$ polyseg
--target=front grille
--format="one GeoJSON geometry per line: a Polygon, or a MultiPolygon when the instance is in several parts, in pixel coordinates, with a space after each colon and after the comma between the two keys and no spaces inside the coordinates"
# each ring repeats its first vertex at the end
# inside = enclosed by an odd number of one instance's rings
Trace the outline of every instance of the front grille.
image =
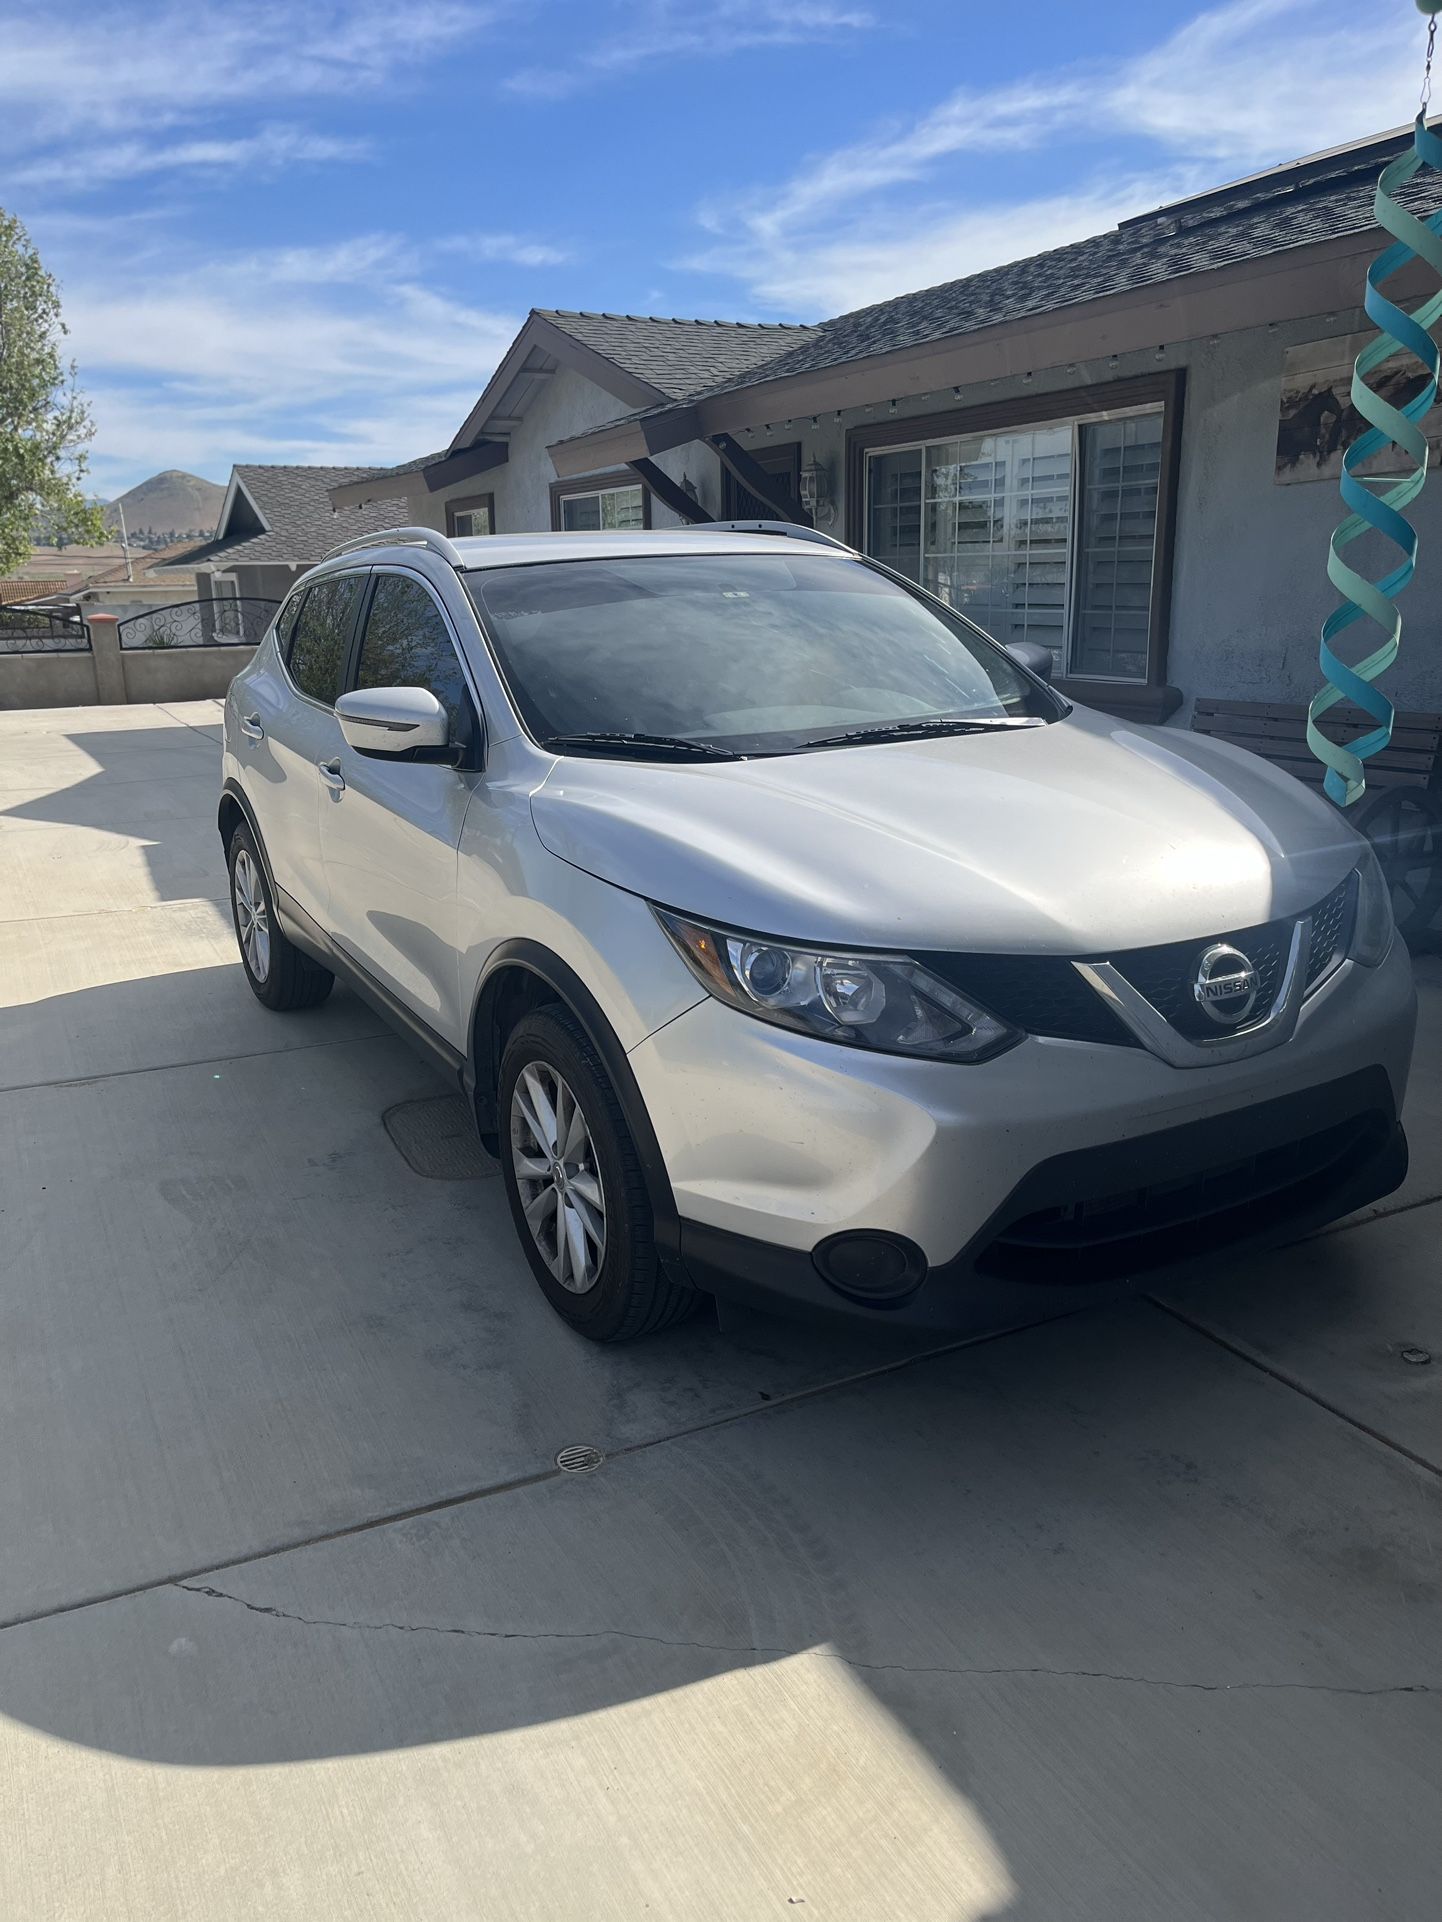
{"type": "Polygon", "coordinates": [[[1385,1114],[1371,1112],[1351,1117],[1317,1133],[1271,1146],[1244,1158],[1176,1178],[1072,1201],[1028,1214],[1003,1227],[976,1262],[979,1271],[1014,1280],[1078,1285],[1142,1274],[1149,1269],[1200,1254],[1283,1217],[1330,1189],[1342,1172],[1371,1155],[1386,1138],[1390,1124],[1385,1114]]]}
{"type": "MultiPolygon", "coordinates": [[[[1035,1035],[1122,1046],[1141,1045],[1066,957],[1050,956],[918,952],[915,959],[1017,1029],[1035,1035]]],[[[1214,1040],[1228,1031],[1206,1015],[1192,993],[1200,956],[1214,942],[1224,942],[1243,951],[1260,975],[1260,989],[1246,1025],[1265,1018],[1280,990],[1295,921],[1291,918],[1233,932],[1088,958],[1109,960],[1178,1032],[1193,1040],[1214,1040]]],[[[1351,925],[1354,884],[1350,876],[1311,911],[1313,926],[1307,962],[1306,987],[1320,983],[1344,952],[1351,925]]]]}
{"type": "Polygon", "coordinates": [[[1291,920],[1255,927],[1200,941],[1186,941],[1131,951],[1112,957],[1114,966],[1178,1032],[1195,1041],[1215,1039],[1227,1029],[1209,1016],[1194,997],[1193,986],[1202,954],[1218,940],[1245,953],[1258,975],[1260,987],[1245,1025],[1262,1020],[1271,1009],[1280,987],[1292,933],[1291,920]]]}
{"type": "Polygon", "coordinates": [[[1018,1030],[1036,1035],[1125,1046],[1141,1045],[1069,962],[1058,957],[954,954],[920,954],[915,958],[1018,1030]]]}
{"type": "Polygon", "coordinates": [[[1306,975],[1306,986],[1309,990],[1322,979],[1342,957],[1350,938],[1355,907],[1355,876],[1350,876],[1313,910],[1311,938],[1306,975]]]}

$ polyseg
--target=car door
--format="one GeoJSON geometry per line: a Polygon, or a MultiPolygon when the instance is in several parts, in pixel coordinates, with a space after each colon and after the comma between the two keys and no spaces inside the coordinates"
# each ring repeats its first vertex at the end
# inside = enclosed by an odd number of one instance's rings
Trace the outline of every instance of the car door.
{"type": "Polygon", "coordinates": [[[458,843],[480,764],[480,718],[448,617],[430,587],[416,573],[388,568],[376,570],[349,685],[356,688],[423,687],[434,693],[450,714],[453,747],[448,760],[438,755],[396,757],[358,751],[342,742],[336,775],[322,797],[320,819],[332,938],[384,988],[452,1046],[463,1050],[469,1010],[460,1008],[457,900],[458,843]]]}
{"type": "Polygon", "coordinates": [[[322,926],[326,915],[326,888],[320,848],[321,764],[334,762],[343,742],[333,708],[344,678],[352,636],[368,576],[365,569],[321,577],[306,588],[293,617],[288,607],[277,631],[277,655],[265,672],[248,676],[238,716],[246,795],[253,807],[275,884],[322,926]]]}

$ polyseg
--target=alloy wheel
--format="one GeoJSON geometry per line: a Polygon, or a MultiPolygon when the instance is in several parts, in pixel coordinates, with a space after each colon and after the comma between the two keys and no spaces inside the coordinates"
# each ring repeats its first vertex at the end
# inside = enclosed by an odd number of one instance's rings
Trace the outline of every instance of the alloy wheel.
{"type": "Polygon", "coordinates": [[[257,982],[264,984],[270,974],[271,940],[268,914],[263,885],[256,863],[247,849],[241,848],[236,855],[233,871],[233,897],[239,942],[252,975],[257,982]]]}
{"type": "Polygon", "coordinates": [[[523,1067],[512,1089],[509,1130],[512,1164],[523,1212],[535,1245],[556,1281],[571,1294],[586,1294],[597,1284],[606,1249],[606,1205],[594,1145],[584,1114],[569,1084],[549,1063],[537,1059],[523,1067]]]}

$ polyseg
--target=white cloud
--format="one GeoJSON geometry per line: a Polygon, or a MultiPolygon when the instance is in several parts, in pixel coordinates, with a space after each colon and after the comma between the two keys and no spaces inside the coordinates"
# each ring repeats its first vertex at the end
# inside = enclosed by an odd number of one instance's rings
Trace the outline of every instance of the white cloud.
{"type": "Polygon", "coordinates": [[[1256,168],[1380,131],[1402,119],[1412,98],[1420,43],[1407,8],[1362,21],[1344,0],[1230,0],[1189,20],[1139,56],[1042,73],[990,90],[964,86],[912,121],[877,126],[861,139],[810,157],[783,181],[704,204],[697,216],[712,242],[687,265],[737,278],[768,311],[813,319],[1051,248],[1105,229],[1120,218],[1256,168]],[[1058,189],[1006,192],[1007,157],[1036,153],[1058,189]]]}
{"type": "Polygon", "coordinates": [[[446,445],[519,326],[519,316],[454,298],[420,281],[418,251],[397,236],[372,233],[321,247],[202,257],[150,247],[142,274],[122,270],[130,255],[90,247],[78,255],[65,280],[65,308],[72,352],[97,423],[91,469],[102,487],[128,484],[158,467],[177,466],[224,475],[232,461],[249,459],[388,464],[446,445]]]}
{"type": "Polygon", "coordinates": [[[404,9],[375,0],[250,0],[240,6],[227,0],[174,0],[142,9],[113,3],[80,9],[0,1],[0,101],[22,106],[27,139],[48,128],[68,134],[120,127],[157,127],[202,118],[214,105],[326,95],[345,97],[360,89],[388,86],[444,48],[476,34],[497,18],[498,7],[455,0],[408,0],[404,9]]]}
{"type": "Polygon", "coordinates": [[[122,181],[155,174],[218,174],[243,167],[250,176],[271,175],[290,166],[361,159],[370,151],[367,141],[326,136],[280,126],[266,126],[254,134],[236,137],[163,141],[117,140],[102,147],[79,146],[65,149],[10,171],[10,184],[21,187],[61,187],[77,191],[106,189],[122,181]]]}
{"type": "Polygon", "coordinates": [[[542,267],[562,264],[571,258],[569,251],[555,245],[522,235],[504,232],[479,232],[446,236],[434,243],[437,253],[457,255],[481,263],[502,263],[527,267],[542,267]]]}
{"type": "Polygon", "coordinates": [[[624,25],[571,56],[514,71],[503,84],[514,93],[541,99],[560,99],[610,79],[621,78],[648,66],[685,59],[715,59],[750,50],[807,44],[834,39],[873,27],[876,17],[868,10],[827,0],[793,0],[789,6],[775,6],[771,0],[712,0],[710,5],[696,5],[693,0],[652,0],[650,5],[627,4],[623,10],[624,25]]]}

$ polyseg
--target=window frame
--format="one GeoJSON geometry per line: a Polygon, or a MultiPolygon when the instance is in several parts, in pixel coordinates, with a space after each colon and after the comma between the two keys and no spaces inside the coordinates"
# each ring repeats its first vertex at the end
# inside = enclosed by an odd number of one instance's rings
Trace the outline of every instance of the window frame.
{"type": "MultiPolygon", "coordinates": [[[[360,590],[343,650],[336,699],[348,690],[361,614],[369,604],[372,569],[368,566],[349,566],[309,578],[299,592],[300,605],[283,650],[278,649],[283,672],[288,686],[293,694],[323,712],[334,715],[336,701],[322,702],[299,686],[290,668],[296,630],[307,599],[314,588],[333,580],[354,577],[360,581],[360,590]]],[[[276,621],[285,607],[283,602],[276,621]]]]}
{"type": "Polygon", "coordinates": [[[609,492],[640,487],[642,499],[642,530],[650,530],[652,526],[652,497],[650,488],[634,473],[624,470],[610,470],[603,476],[586,476],[565,480],[553,480],[550,484],[551,527],[553,532],[565,532],[562,515],[562,501],[580,496],[599,495],[609,492]]]}
{"type": "MultiPolygon", "coordinates": [[[[1145,677],[1134,680],[1078,674],[1068,670],[1072,636],[1068,617],[1063,668],[1053,683],[1064,696],[1143,719],[1162,719],[1180,704],[1181,694],[1167,679],[1185,371],[1179,368],[1093,386],[1059,390],[850,428],[846,436],[846,539],[869,559],[867,481],[869,456],[977,434],[1019,431],[1048,424],[1069,425],[1161,406],[1162,428],[1145,677]]],[[[1069,579],[1075,562],[1077,528],[1074,515],[1068,553],[1069,579]]]]}
{"type": "MultiPolygon", "coordinates": [[[[459,665],[471,706],[472,744],[465,760],[455,764],[458,771],[475,772],[485,768],[487,737],[485,714],[475,677],[460,641],[455,621],[432,583],[416,570],[392,563],[371,567],[357,618],[349,641],[343,675],[342,693],[355,691],[366,627],[379,580],[387,576],[397,576],[416,583],[426,592],[439,612],[459,665]]],[[[395,759],[404,757],[386,756],[376,758],[395,759]]]]}
{"type": "Polygon", "coordinates": [[[497,533],[497,527],[494,492],[486,492],[446,501],[446,531],[449,538],[476,538],[477,536],[459,534],[455,524],[455,517],[459,514],[485,509],[489,518],[491,537],[497,533]]]}

